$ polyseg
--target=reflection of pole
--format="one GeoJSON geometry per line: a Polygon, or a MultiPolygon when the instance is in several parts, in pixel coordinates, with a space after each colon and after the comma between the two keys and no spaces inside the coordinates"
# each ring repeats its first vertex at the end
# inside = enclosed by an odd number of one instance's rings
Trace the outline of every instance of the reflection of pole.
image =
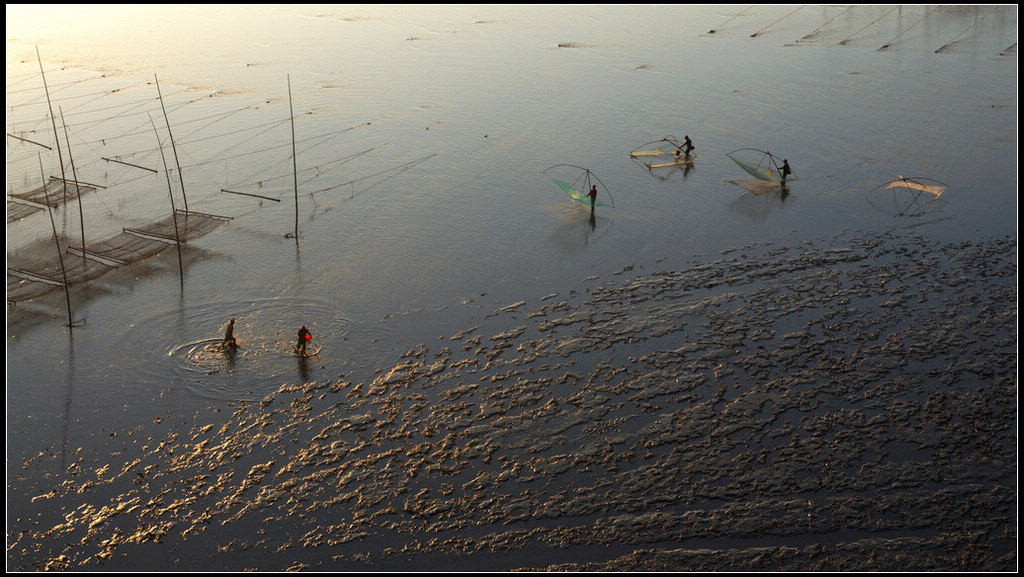
{"type": "Polygon", "coordinates": [[[69,434],[70,416],[72,405],[75,361],[73,333],[69,333],[69,347],[67,383],[64,411],[62,439],[61,467],[63,471],[67,466],[67,450],[69,434]]]}
{"type": "Polygon", "coordinates": [[[38,46],[36,46],[37,56],[39,63],[43,82],[48,104],[52,124],[53,128],[55,141],[57,146],[58,155],[61,167],[61,174],[63,186],[65,203],[67,192],[66,179],[59,141],[54,116],[46,82],[40,55],[39,54],[38,46]]]}
{"type": "Polygon", "coordinates": [[[56,247],[64,281],[64,288],[67,304],[69,322],[67,323],[70,331],[73,327],[73,320],[69,292],[69,285],[64,265],[63,259],[56,228],[46,186],[46,179],[40,153],[39,159],[41,174],[43,181],[43,186],[44,196],[51,222],[56,247]]]}
{"type": "Polygon", "coordinates": [[[175,237],[178,255],[181,284],[183,289],[183,269],[181,249],[181,241],[179,235],[176,214],[176,210],[174,205],[172,189],[169,174],[167,168],[166,159],[163,152],[162,147],[156,127],[150,115],[148,115],[157,138],[158,146],[165,170],[172,209],[172,215],[175,231],[175,237]]]}
{"type": "Polygon", "coordinates": [[[294,114],[292,104],[292,100],[290,82],[290,74],[288,78],[289,107],[291,123],[293,158],[293,170],[295,202],[295,230],[294,230],[296,241],[298,243],[298,198],[297,175],[297,164],[295,142],[294,114]]]}
{"type": "Polygon", "coordinates": [[[158,91],[158,95],[171,142],[179,177],[184,203],[184,209],[186,213],[188,212],[187,197],[185,193],[184,181],[175,146],[171,129],[162,97],[156,73],[154,75],[155,82],[158,91]]]}
{"type": "Polygon", "coordinates": [[[86,246],[84,228],[84,214],[81,199],[81,193],[76,171],[71,152],[67,129],[63,116],[62,109],[58,108],[60,113],[65,134],[65,138],[69,149],[69,156],[74,182],[75,180],[76,194],[78,199],[78,203],[80,215],[80,221],[82,245],[81,247],[82,251],[83,261],[87,259],[86,254],[86,246]]]}

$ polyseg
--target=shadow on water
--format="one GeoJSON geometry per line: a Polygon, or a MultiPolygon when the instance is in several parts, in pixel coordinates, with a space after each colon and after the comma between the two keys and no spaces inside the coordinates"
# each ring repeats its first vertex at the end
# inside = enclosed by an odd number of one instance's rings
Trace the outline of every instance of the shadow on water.
{"type": "Polygon", "coordinates": [[[792,204],[791,191],[788,187],[755,179],[743,179],[739,180],[725,180],[726,183],[733,184],[745,190],[748,194],[743,194],[729,203],[729,209],[755,220],[762,220],[769,217],[772,212],[783,209],[787,203],[792,204]]]}
{"type": "Polygon", "coordinates": [[[557,247],[564,252],[573,253],[584,249],[591,244],[598,242],[612,232],[615,218],[605,215],[607,210],[597,209],[593,211],[584,207],[569,204],[548,206],[548,210],[556,215],[559,221],[547,237],[550,244],[557,247]]]}

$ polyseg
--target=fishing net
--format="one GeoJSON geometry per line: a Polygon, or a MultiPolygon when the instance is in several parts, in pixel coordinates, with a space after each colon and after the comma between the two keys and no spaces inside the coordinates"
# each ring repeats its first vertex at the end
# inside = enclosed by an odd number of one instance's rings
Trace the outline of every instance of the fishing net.
{"type": "Polygon", "coordinates": [[[59,208],[74,198],[74,194],[87,194],[97,190],[93,186],[69,184],[66,190],[61,186],[49,186],[45,184],[38,187],[22,193],[8,193],[7,212],[7,222],[10,223],[21,219],[45,208],[48,204],[53,208],[59,208]]]}
{"type": "Polygon", "coordinates": [[[918,182],[913,180],[900,178],[894,181],[887,186],[886,189],[901,188],[905,188],[930,194],[937,198],[948,187],[944,185],[930,185],[918,182]]]}
{"type": "MultiPolygon", "coordinates": [[[[572,198],[577,201],[588,206],[592,205],[592,200],[588,195],[582,192],[572,185],[558,179],[549,176],[556,184],[572,198]]],[[[607,205],[600,201],[595,201],[592,206],[604,206],[607,205]]]]}
{"type": "Polygon", "coordinates": [[[630,157],[655,156],[666,154],[671,154],[677,151],[682,151],[684,147],[683,143],[672,137],[667,137],[659,141],[655,141],[642,145],[630,152],[630,157]],[[655,145],[654,149],[649,148],[653,145],[655,145]]]}
{"type": "Polygon", "coordinates": [[[744,161],[738,159],[734,157],[730,157],[738,165],[750,174],[759,180],[779,182],[781,179],[780,175],[769,167],[761,165],[757,165],[744,161]]]}
{"type": "Polygon", "coordinates": [[[25,204],[18,202],[13,202],[9,200],[7,203],[7,222],[11,223],[22,219],[41,210],[41,208],[33,205],[25,204]]]}
{"type": "MultiPolygon", "coordinates": [[[[760,159],[755,162],[749,158],[741,158],[736,151],[728,154],[729,158],[751,175],[760,180],[770,182],[781,183],[782,179],[781,173],[776,164],[774,157],[767,153],[750,149],[743,149],[756,154],[760,154],[760,159]]],[[[788,181],[794,181],[798,180],[794,174],[790,174],[786,177],[788,181]]]]}
{"type": "Polygon", "coordinates": [[[35,298],[61,288],[64,284],[65,275],[69,285],[75,285],[96,279],[117,267],[141,261],[174,246],[176,237],[184,241],[202,237],[230,219],[226,217],[193,212],[177,211],[176,218],[169,216],[164,219],[138,228],[128,229],[107,239],[88,242],[84,250],[79,246],[72,246],[65,237],[60,244],[69,247],[63,258],[64,271],[52,239],[40,240],[7,256],[8,263],[7,302],[18,302],[35,298]]]}
{"type": "Polygon", "coordinates": [[[750,172],[752,176],[761,180],[778,180],[778,174],[772,172],[771,168],[742,161],[732,157],[729,157],[744,170],[750,172]],[[771,177],[775,175],[775,179],[771,177]]]}
{"type": "Polygon", "coordinates": [[[189,211],[177,210],[173,216],[168,216],[163,219],[139,228],[125,229],[132,233],[154,237],[171,242],[178,238],[183,241],[193,240],[209,233],[231,218],[189,211]]]}
{"type": "MultiPolygon", "coordinates": [[[[51,238],[37,241],[7,256],[7,302],[11,303],[33,299],[63,287],[65,276],[69,285],[81,283],[98,278],[111,270],[113,266],[69,253],[63,256],[63,266],[51,238]]],[[[63,239],[62,245],[68,245],[67,240],[63,239]]]]}

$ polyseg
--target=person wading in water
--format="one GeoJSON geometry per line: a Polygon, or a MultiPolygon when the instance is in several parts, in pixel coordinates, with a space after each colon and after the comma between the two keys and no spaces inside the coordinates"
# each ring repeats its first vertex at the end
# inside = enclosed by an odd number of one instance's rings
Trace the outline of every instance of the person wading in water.
{"type": "Polygon", "coordinates": [[[233,348],[237,346],[237,341],[233,335],[235,320],[235,318],[231,318],[226,326],[225,335],[221,345],[222,348],[233,348]]]}
{"type": "Polygon", "coordinates": [[[787,177],[792,174],[792,172],[788,163],[788,159],[784,159],[783,164],[780,170],[781,174],[781,186],[785,187],[786,183],[787,177]]]}
{"type": "Polygon", "coordinates": [[[311,334],[304,325],[298,330],[298,340],[296,346],[296,353],[303,355],[305,355],[308,341],[311,340],[311,334]]]}

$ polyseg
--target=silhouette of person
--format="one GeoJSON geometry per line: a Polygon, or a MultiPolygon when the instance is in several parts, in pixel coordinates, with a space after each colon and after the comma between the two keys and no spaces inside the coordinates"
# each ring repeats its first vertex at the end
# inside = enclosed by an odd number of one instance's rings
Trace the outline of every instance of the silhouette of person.
{"type": "Polygon", "coordinates": [[[225,330],[225,335],[221,345],[224,348],[234,347],[237,346],[237,342],[233,334],[235,321],[235,318],[231,318],[228,323],[225,330]]]}
{"type": "Polygon", "coordinates": [[[788,163],[788,159],[784,159],[783,165],[780,170],[781,174],[781,185],[785,187],[786,181],[788,176],[792,174],[792,172],[788,163]]]}
{"type": "Polygon", "coordinates": [[[298,330],[298,340],[296,346],[296,352],[305,355],[308,341],[311,340],[311,334],[304,325],[298,330]]]}
{"type": "Polygon", "coordinates": [[[688,135],[684,135],[683,151],[687,160],[690,156],[691,151],[695,148],[690,139],[688,135]]]}
{"type": "Polygon", "coordinates": [[[592,187],[587,195],[591,200],[591,208],[593,213],[594,208],[596,205],[597,190],[596,185],[592,185],[592,187]]]}

